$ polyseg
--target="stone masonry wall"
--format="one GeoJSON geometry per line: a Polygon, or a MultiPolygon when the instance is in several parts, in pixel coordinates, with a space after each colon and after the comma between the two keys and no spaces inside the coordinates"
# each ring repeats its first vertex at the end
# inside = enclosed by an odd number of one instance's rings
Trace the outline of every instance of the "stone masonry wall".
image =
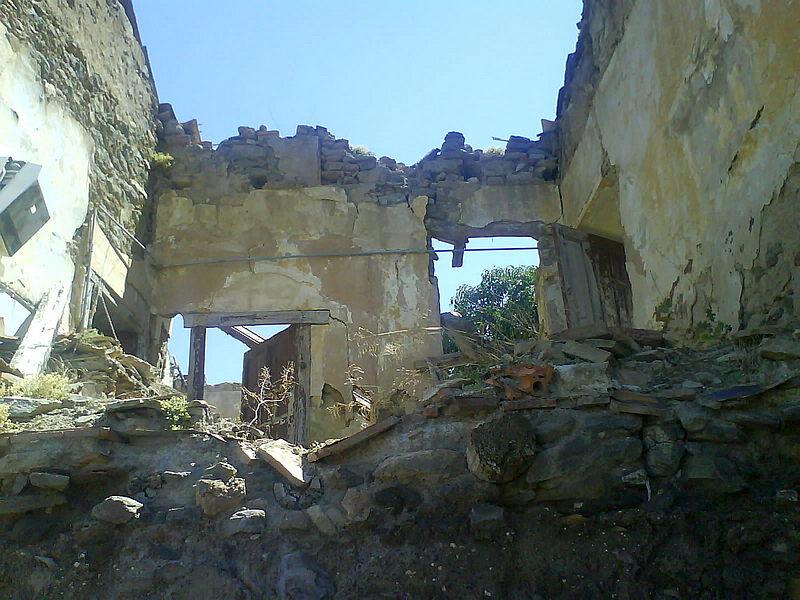
{"type": "Polygon", "coordinates": [[[568,66],[568,81],[559,106],[559,129],[564,142],[561,189],[564,207],[564,224],[624,241],[633,293],[635,326],[653,327],[664,321],[675,331],[720,327],[737,329],[762,325],[789,325],[797,321],[796,293],[798,237],[789,233],[798,221],[796,175],[800,134],[796,33],[800,25],[800,8],[795,4],[717,0],[701,3],[687,1],[668,4],[640,1],[619,4],[619,15],[589,1],[581,26],[580,51],[568,66]]]}
{"type": "MultiPolygon", "coordinates": [[[[56,1],[6,0],[0,4],[0,41],[8,51],[0,112],[4,153],[44,164],[45,193],[52,218],[50,223],[29,242],[31,249],[12,259],[3,259],[3,281],[34,302],[53,280],[39,270],[46,268],[53,272],[66,272],[68,263],[77,263],[78,269],[71,308],[71,318],[76,319],[83,273],[81,253],[85,251],[85,241],[76,236],[90,206],[104,206],[129,230],[146,238],[143,217],[148,211],[147,186],[150,157],[155,147],[154,91],[145,55],[121,3],[89,0],[56,1]]],[[[124,255],[131,256],[131,241],[101,212],[98,219],[113,245],[124,255]]],[[[138,279],[137,288],[126,291],[134,308],[146,304],[149,286],[143,273],[138,279]]]]}

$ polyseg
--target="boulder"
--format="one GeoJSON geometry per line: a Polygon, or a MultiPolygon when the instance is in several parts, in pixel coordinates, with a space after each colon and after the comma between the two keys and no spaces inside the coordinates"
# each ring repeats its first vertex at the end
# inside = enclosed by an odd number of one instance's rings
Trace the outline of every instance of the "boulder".
{"type": "Polygon", "coordinates": [[[734,493],[743,489],[746,484],[740,475],[736,463],[722,456],[710,454],[689,455],[682,470],[683,478],[705,492],[722,493],[734,493]]]}
{"type": "Polygon", "coordinates": [[[8,417],[12,419],[24,419],[33,417],[62,407],[64,403],[60,400],[41,398],[31,398],[23,397],[9,396],[0,398],[0,404],[5,404],[8,408],[8,417]]]}
{"type": "Polygon", "coordinates": [[[664,423],[643,428],[643,438],[645,449],[645,464],[649,475],[655,477],[668,477],[673,475],[678,471],[685,449],[685,445],[683,439],[684,433],[681,427],[676,423],[664,423]]]}
{"type": "Polygon", "coordinates": [[[59,491],[63,491],[69,485],[70,477],[66,475],[50,473],[36,472],[32,472],[29,477],[30,483],[32,486],[44,489],[59,491]]]}
{"type": "Polygon", "coordinates": [[[211,516],[238,508],[246,494],[245,479],[235,477],[228,482],[218,480],[200,479],[196,485],[196,500],[205,515],[211,516]]]}
{"type": "Polygon", "coordinates": [[[467,463],[470,471],[479,479],[492,483],[502,483],[511,481],[524,474],[531,464],[536,448],[536,440],[533,428],[528,420],[519,414],[507,413],[475,427],[471,433],[467,449],[467,463]]]}
{"type": "Polygon", "coordinates": [[[714,414],[712,410],[698,405],[692,402],[683,402],[678,404],[675,409],[675,413],[684,429],[690,433],[695,433],[701,431],[708,423],[712,419],[714,414]]]}
{"type": "Polygon", "coordinates": [[[366,520],[370,515],[372,503],[370,494],[366,490],[359,488],[349,488],[341,500],[341,505],[350,521],[355,522],[361,522],[366,520]]]}
{"type": "Polygon", "coordinates": [[[266,521],[266,514],[264,510],[254,509],[245,509],[236,512],[225,520],[220,525],[220,533],[222,537],[228,538],[241,533],[252,534],[261,533],[265,527],[266,521]]]}
{"type": "Polygon", "coordinates": [[[227,483],[236,476],[237,472],[236,468],[226,462],[218,462],[205,469],[202,478],[212,480],[219,480],[227,483]]]}
{"type": "Polygon", "coordinates": [[[38,494],[36,495],[26,495],[7,497],[0,497],[0,516],[11,516],[20,515],[28,512],[45,509],[50,509],[56,506],[62,505],[67,503],[67,499],[61,494],[38,494]]]}
{"type": "Polygon", "coordinates": [[[293,552],[281,556],[276,588],[279,600],[332,600],[336,592],[336,585],[328,573],[308,554],[304,552],[293,552]]]}
{"type": "Polygon", "coordinates": [[[585,363],[555,366],[554,389],[556,394],[561,397],[577,397],[590,395],[607,394],[610,386],[610,379],[608,375],[608,363],[604,362],[597,363],[585,363]]]}
{"type": "Polygon", "coordinates": [[[800,359],[800,340],[774,338],[770,338],[763,341],[759,347],[759,352],[762,357],[769,360],[781,361],[786,360],[796,360],[800,359]]]}
{"type": "Polygon", "coordinates": [[[507,531],[504,508],[497,506],[483,503],[477,505],[470,510],[469,521],[470,531],[475,539],[480,540],[498,540],[503,538],[507,531]]]}
{"type": "Polygon", "coordinates": [[[91,513],[94,518],[100,521],[113,524],[124,524],[134,519],[139,517],[143,504],[131,498],[123,496],[110,496],[92,508],[91,513]]]}
{"type": "Polygon", "coordinates": [[[388,457],[378,465],[373,474],[374,478],[380,481],[390,481],[409,484],[423,485],[438,483],[450,479],[464,471],[464,458],[462,454],[451,450],[441,449],[431,449],[412,452],[388,457]]]}

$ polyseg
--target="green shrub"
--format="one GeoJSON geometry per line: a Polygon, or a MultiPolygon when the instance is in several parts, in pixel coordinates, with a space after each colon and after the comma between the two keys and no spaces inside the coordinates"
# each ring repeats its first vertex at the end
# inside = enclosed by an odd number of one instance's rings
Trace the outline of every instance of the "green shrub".
{"type": "Polygon", "coordinates": [[[501,155],[505,154],[504,153],[504,149],[500,147],[494,146],[490,147],[489,147],[484,150],[484,154],[501,155]]]}
{"type": "Polygon", "coordinates": [[[6,391],[7,395],[63,400],[68,397],[69,391],[70,379],[64,375],[53,373],[47,373],[27,378],[8,387],[6,391]]]}
{"type": "Polygon", "coordinates": [[[17,430],[17,426],[10,420],[9,416],[9,406],[0,403],[0,433],[9,433],[13,432],[17,430]]]}
{"type": "Polygon", "coordinates": [[[161,406],[172,429],[189,429],[191,426],[191,417],[188,411],[189,402],[185,397],[179,396],[174,396],[160,401],[161,406]]]}
{"type": "Polygon", "coordinates": [[[352,154],[356,155],[365,156],[374,156],[374,154],[366,148],[367,147],[362,145],[352,146],[351,150],[352,154]]]}
{"type": "Polygon", "coordinates": [[[173,166],[174,162],[174,157],[168,153],[160,152],[156,152],[152,154],[150,162],[151,168],[164,170],[168,169],[173,166]]]}

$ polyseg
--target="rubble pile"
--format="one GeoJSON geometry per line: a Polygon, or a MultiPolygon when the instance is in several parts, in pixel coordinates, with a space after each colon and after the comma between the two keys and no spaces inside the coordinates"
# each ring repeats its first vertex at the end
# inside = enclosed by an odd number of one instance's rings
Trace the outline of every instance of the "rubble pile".
{"type": "MultiPolygon", "coordinates": [[[[115,400],[164,397],[180,394],[177,390],[162,384],[158,369],[140,358],[125,353],[117,340],[103,335],[94,330],[58,336],[53,344],[48,367],[50,372],[64,374],[70,382],[66,393],[57,398],[33,398],[10,396],[0,399],[0,403],[9,407],[9,416],[17,429],[33,431],[88,427],[99,423],[115,400]]],[[[10,362],[19,342],[16,338],[3,338],[0,348],[0,361],[10,362]]],[[[6,365],[2,374],[3,381],[12,386],[22,380],[6,365]]]]}

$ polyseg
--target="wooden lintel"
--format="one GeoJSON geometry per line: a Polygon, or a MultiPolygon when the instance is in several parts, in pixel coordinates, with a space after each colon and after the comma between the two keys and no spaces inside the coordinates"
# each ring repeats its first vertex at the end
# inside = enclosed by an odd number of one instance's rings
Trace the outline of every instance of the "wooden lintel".
{"type": "Polygon", "coordinates": [[[231,313],[210,312],[206,313],[183,313],[184,327],[188,328],[199,327],[229,327],[242,325],[246,326],[284,324],[328,324],[330,319],[330,310],[319,310],[275,311],[262,311],[231,313]]]}

